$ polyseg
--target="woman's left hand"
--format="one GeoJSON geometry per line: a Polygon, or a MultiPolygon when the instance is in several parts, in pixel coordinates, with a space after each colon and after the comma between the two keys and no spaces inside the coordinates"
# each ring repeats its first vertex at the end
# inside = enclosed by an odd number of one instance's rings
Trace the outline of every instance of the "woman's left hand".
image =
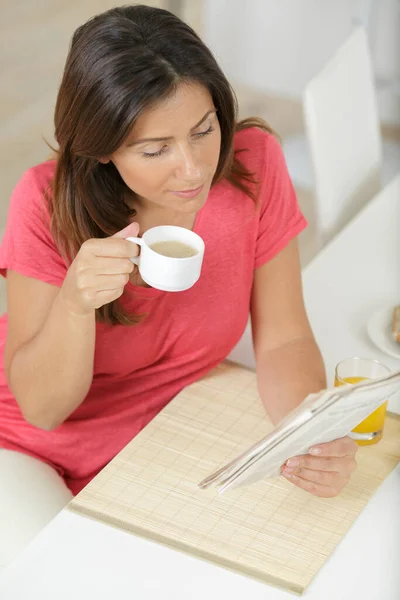
{"type": "Polygon", "coordinates": [[[352,473],[357,465],[355,458],[358,446],[350,437],[344,437],[331,442],[317,445],[310,450],[310,454],[294,457],[288,460],[281,472],[283,476],[295,485],[318,497],[327,498],[337,496],[349,481],[352,473]]]}

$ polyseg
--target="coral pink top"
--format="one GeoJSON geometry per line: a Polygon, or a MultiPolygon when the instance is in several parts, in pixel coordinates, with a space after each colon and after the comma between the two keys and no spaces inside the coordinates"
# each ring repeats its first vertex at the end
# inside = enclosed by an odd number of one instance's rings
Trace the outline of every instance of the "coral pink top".
{"type": "MultiPolygon", "coordinates": [[[[269,261],[307,225],[299,209],[280,146],[274,137],[251,127],[236,134],[235,147],[243,150],[239,157],[261,183],[259,209],[246,194],[224,181],[213,186],[206,203],[197,216],[194,229],[205,241],[205,256],[200,280],[188,291],[173,293],[127,285],[122,299],[136,314],[149,313],[143,322],[135,326],[97,324],[93,383],[86,398],[64,423],[52,431],[39,430],[25,421],[7,385],[3,368],[3,357],[7,326],[7,314],[0,319],[0,447],[23,452],[48,463],[58,471],[74,494],[79,492],[180,390],[203,376],[227,356],[243,334],[248,319],[254,269],[269,261]]],[[[8,269],[59,287],[63,283],[67,268],[50,234],[48,212],[42,195],[54,176],[55,162],[50,161],[29,169],[17,185],[11,198],[7,226],[0,250],[0,273],[5,276],[8,269]]]]}

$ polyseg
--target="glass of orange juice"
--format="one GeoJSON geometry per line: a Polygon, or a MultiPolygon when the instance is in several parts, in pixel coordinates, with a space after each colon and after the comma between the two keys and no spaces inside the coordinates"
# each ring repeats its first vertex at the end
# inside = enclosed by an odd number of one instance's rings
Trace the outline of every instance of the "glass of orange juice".
{"type": "MultiPolygon", "coordinates": [[[[355,357],[343,360],[337,364],[335,371],[335,387],[347,384],[355,384],[365,380],[382,377],[390,373],[390,369],[383,364],[376,360],[370,359],[364,359],[355,357]]],[[[387,400],[375,410],[352,430],[351,437],[360,445],[371,445],[379,442],[383,434],[387,405],[387,400]]]]}

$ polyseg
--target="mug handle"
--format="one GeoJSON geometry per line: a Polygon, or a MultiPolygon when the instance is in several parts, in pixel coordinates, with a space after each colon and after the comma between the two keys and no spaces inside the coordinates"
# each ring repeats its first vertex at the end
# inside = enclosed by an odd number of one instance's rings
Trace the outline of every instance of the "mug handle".
{"type": "MultiPolygon", "coordinates": [[[[136,244],[142,247],[144,243],[142,239],[143,238],[133,237],[129,237],[124,239],[126,239],[126,240],[136,244]]],[[[140,254],[139,256],[130,258],[130,259],[135,265],[139,266],[140,262],[140,254]]]]}

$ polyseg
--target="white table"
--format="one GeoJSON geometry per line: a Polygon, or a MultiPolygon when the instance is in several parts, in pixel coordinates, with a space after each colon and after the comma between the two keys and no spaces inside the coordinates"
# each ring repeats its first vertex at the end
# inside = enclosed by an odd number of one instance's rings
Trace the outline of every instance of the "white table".
{"type": "MultiPolygon", "coordinates": [[[[207,563],[79,516],[64,510],[31,544],[25,551],[4,573],[0,582],[0,600],[75,600],[144,599],[196,600],[229,598],[233,600],[291,600],[292,595],[207,563]]],[[[377,350],[367,338],[365,326],[370,314],[382,305],[394,304],[400,300],[400,254],[398,229],[400,224],[400,175],[351,222],[341,234],[308,266],[304,273],[304,292],[310,318],[325,359],[328,373],[332,375],[335,363],[343,357],[356,355],[376,357],[394,368],[400,363],[377,350]]],[[[400,470],[398,467],[379,489],[337,549],[314,580],[307,593],[307,600],[398,600],[400,596],[400,470]]],[[[253,365],[247,334],[231,357],[253,365]]],[[[391,401],[390,408],[400,413],[399,398],[391,401]]]]}

